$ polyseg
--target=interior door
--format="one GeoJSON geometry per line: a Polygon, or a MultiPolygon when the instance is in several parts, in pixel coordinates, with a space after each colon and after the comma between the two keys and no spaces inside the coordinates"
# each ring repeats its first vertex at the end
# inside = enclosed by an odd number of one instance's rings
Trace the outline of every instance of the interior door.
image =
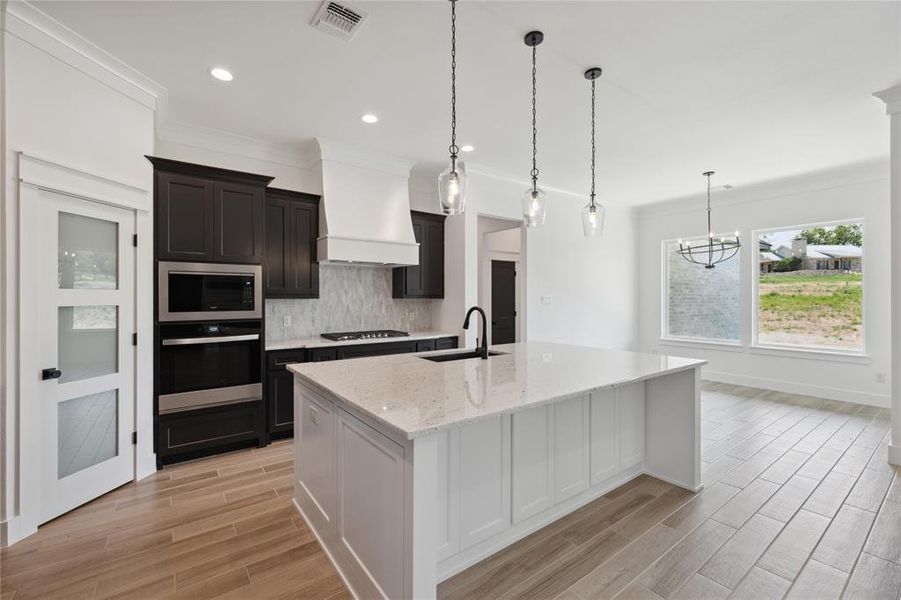
{"type": "Polygon", "coordinates": [[[515,294],[515,262],[509,261],[491,260],[491,344],[499,344],[512,343],[516,341],[515,321],[516,317],[515,294]]]}
{"type": "Polygon", "coordinates": [[[41,190],[35,202],[23,212],[24,231],[41,232],[41,242],[22,265],[30,270],[29,280],[34,286],[35,316],[23,323],[23,335],[35,335],[34,354],[23,358],[23,391],[39,403],[37,431],[22,432],[26,435],[40,435],[41,522],[45,522],[133,479],[134,475],[134,452],[131,438],[134,427],[134,293],[135,256],[132,241],[135,225],[134,212],[41,190]]]}

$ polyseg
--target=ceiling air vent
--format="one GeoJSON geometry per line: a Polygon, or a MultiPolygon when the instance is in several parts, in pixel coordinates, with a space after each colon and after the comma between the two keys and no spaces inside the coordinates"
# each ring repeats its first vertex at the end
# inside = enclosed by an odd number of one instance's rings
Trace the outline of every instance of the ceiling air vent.
{"type": "Polygon", "coordinates": [[[311,24],[315,28],[347,41],[353,37],[367,16],[364,12],[330,0],[324,0],[320,6],[311,24]]]}

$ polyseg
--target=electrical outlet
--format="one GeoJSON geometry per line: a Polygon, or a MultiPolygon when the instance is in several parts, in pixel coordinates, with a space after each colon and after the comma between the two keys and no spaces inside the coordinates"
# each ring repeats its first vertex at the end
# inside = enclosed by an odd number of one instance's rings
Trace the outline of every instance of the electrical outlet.
{"type": "Polygon", "coordinates": [[[886,379],[886,374],[883,372],[880,372],[876,373],[875,378],[877,383],[884,384],[886,379]]]}
{"type": "Polygon", "coordinates": [[[408,313],[408,320],[410,321],[414,321],[416,317],[416,311],[414,310],[410,310],[408,313]]]}
{"type": "Polygon", "coordinates": [[[291,315],[287,314],[286,313],[283,317],[283,325],[286,329],[287,328],[291,326],[291,315]]]}

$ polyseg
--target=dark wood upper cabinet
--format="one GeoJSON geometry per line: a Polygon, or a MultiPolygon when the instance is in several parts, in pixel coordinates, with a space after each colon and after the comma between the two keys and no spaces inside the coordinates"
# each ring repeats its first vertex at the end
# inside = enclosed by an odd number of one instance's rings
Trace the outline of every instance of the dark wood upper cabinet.
{"type": "Polygon", "coordinates": [[[395,267],[393,273],[393,298],[444,298],[444,215],[415,211],[411,211],[414,236],[419,245],[419,265],[406,267],[395,267]]]}
{"type": "Polygon", "coordinates": [[[264,204],[265,194],[263,188],[233,183],[218,183],[214,183],[214,234],[216,242],[214,261],[237,263],[262,263],[264,254],[264,204]]]}
{"type": "Polygon", "coordinates": [[[157,256],[160,260],[184,260],[205,262],[262,263],[264,258],[264,219],[265,187],[274,178],[260,175],[148,156],[155,169],[155,200],[157,213],[156,230],[157,256]]]}
{"type": "Polygon", "coordinates": [[[207,260],[212,256],[214,248],[213,199],[213,184],[210,180],[164,172],[156,172],[155,183],[157,203],[157,222],[159,258],[169,260],[207,260]]]}
{"type": "Polygon", "coordinates": [[[317,240],[319,232],[319,196],[298,192],[269,188],[266,192],[266,252],[265,296],[276,298],[319,298],[319,269],[317,259],[317,240]]]}

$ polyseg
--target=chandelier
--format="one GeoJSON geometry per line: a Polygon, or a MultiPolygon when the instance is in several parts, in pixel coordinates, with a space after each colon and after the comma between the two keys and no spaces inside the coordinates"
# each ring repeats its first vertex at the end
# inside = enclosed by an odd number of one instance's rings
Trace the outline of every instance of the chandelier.
{"type": "Polygon", "coordinates": [[[689,262],[703,266],[707,269],[713,269],[715,265],[730,259],[737,254],[741,245],[738,231],[736,231],[733,238],[722,237],[715,241],[711,223],[711,205],[710,201],[711,191],[710,177],[714,174],[713,170],[702,173],[707,177],[707,238],[705,242],[692,245],[679,240],[679,248],[676,252],[689,262]]]}

